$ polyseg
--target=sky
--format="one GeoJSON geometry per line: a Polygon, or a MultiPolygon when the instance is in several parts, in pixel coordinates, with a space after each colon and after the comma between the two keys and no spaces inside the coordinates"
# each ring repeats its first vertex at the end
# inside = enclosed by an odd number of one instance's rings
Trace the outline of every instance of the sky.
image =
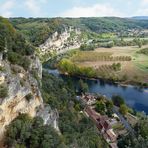
{"type": "Polygon", "coordinates": [[[7,17],[59,17],[96,17],[111,16],[121,17],[142,16],[148,16],[148,0],[0,0],[0,16],[7,17]]]}

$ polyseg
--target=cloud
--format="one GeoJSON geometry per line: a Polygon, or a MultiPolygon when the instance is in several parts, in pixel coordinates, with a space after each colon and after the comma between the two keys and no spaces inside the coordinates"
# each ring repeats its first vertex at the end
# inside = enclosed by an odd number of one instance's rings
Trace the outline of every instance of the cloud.
{"type": "Polygon", "coordinates": [[[148,5],[148,0],[142,0],[142,4],[144,5],[148,5]]]}
{"type": "Polygon", "coordinates": [[[139,15],[143,16],[147,16],[148,14],[148,0],[142,0],[138,10],[136,12],[137,17],[138,15],[141,16],[139,15]]]}
{"type": "Polygon", "coordinates": [[[7,0],[6,2],[1,5],[1,7],[0,14],[5,17],[9,17],[13,16],[12,8],[14,7],[15,3],[15,1],[13,0],[7,0]]]}
{"type": "Polygon", "coordinates": [[[136,15],[140,15],[139,16],[141,15],[142,16],[147,16],[148,14],[148,9],[146,8],[142,8],[138,10],[136,14],[136,15]]]}
{"type": "Polygon", "coordinates": [[[47,2],[47,0],[25,0],[25,5],[31,14],[32,16],[36,17],[43,16],[43,12],[41,8],[42,4],[46,4],[47,2]]]}
{"type": "Polygon", "coordinates": [[[27,0],[25,1],[25,5],[26,5],[28,10],[34,15],[35,15],[35,16],[39,14],[41,10],[39,6],[36,2],[36,0],[27,0]]]}
{"type": "Polygon", "coordinates": [[[107,16],[123,16],[125,15],[111,7],[109,4],[94,4],[96,5],[85,7],[73,7],[73,8],[66,11],[61,14],[60,16],[65,17],[92,17],[107,16]]]}

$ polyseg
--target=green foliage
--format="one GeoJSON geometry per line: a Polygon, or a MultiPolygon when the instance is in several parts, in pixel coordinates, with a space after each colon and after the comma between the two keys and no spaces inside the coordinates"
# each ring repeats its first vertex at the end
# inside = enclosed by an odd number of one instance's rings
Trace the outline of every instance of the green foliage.
{"type": "Polygon", "coordinates": [[[45,42],[46,39],[52,34],[57,31],[58,32],[62,32],[64,29],[62,20],[58,18],[52,19],[47,19],[35,18],[37,19],[31,18],[27,19],[23,18],[13,18],[15,19],[11,19],[11,21],[15,27],[25,35],[26,39],[28,39],[33,45],[38,46],[45,42]]]}
{"type": "Polygon", "coordinates": [[[97,101],[96,104],[95,108],[97,112],[102,113],[100,114],[105,114],[106,106],[104,102],[102,101],[97,101]]]}
{"type": "Polygon", "coordinates": [[[60,114],[60,119],[61,119],[59,123],[61,131],[65,138],[65,141],[67,145],[73,145],[74,147],[83,148],[93,148],[102,147],[106,148],[107,146],[107,145],[104,141],[97,133],[97,128],[94,127],[94,125],[91,120],[85,117],[79,115],[74,112],[68,111],[64,111],[64,112],[60,114]]]}
{"type": "Polygon", "coordinates": [[[30,92],[29,94],[25,96],[27,101],[31,101],[29,100],[33,99],[33,96],[30,92]]]}
{"type": "Polygon", "coordinates": [[[12,52],[8,52],[8,60],[13,64],[20,64],[20,63],[22,59],[20,58],[22,58],[21,55],[20,55],[16,53],[11,51],[12,52]]]}
{"type": "Polygon", "coordinates": [[[147,138],[148,140],[148,127],[147,129],[148,125],[148,118],[141,118],[137,124],[136,123],[135,129],[139,135],[140,134],[143,138],[147,138]]]}
{"type": "Polygon", "coordinates": [[[79,81],[79,85],[80,89],[79,87],[80,92],[84,93],[88,92],[88,87],[87,83],[85,83],[81,78],[79,81]]]}
{"type": "Polygon", "coordinates": [[[113,104],[119,107],[124,104],[125,104],[124,100],[121,96],[115,95],[116,96],[112,96],[112,98],[113,104]]]}
{"type": "Polygon", "coordinates": [[[33,55],[34,53],[35,48],[33,46],[26,42],[25,38],[19,33],[15,30],[8,20],[1,17],[0,18],[0,51],[6,51],[5,55],[7,56],[9,61],[13,64],[16,64],[21,66],[24,67],[25,70],[28,70],[30,64],[30,60],[28,56],[33,55]]]}
{"type": "Polygon", "coordinates": [[[11,43],[9,42],[12,42],[12,37],[14,36],[15,32],[15,30],[12,26],[7,19],[0,17],[0,52],[4,51],[6,48],[7,47],[9,47],[11,43]]]}
{"type": "Polygon", "coordinates": [[[133,40],[136,44],[136,46],[137,44],[140,49],[142,47],[142,43],[141,39],[137,38],[136,38],[133,40]]]}
{"type": "Polygon", "coordinates": [[[99,96],[99,98],[97,100],[95,107],[96,111],[104,115],[105,114],[106,114],[110,117],[112,117],[113,112],[112,108],[113,110],[113,102],[109,100],[105,100],[107,99],[103,97],[105,96],[99,96]]]}
{"type": "Polygon", "coordinates": [[[62,144],[62,140],[61,138],[53,128],[49,126],[45,126],[43,125],[43,121],[41,118],[37,117],[33,119],[29,117],[29,116],[25,114],[21,114],[8,126],[6,134],[5,143],[8,147],[27,147],[38,148],[36,147],[45,148],[52,148],[60,146],[62,144]]]}
{"type": "Polygon", "coordinates": [[[65,59],[63,59],[59,62],[58,66],[59,70],[64,73],[67,73],[71,75],[76,75],[90,77],[90,78],[92,77],[96,77],[96,73],[94,69],[90,67],[79,67],[75,64],[69,60],[65,59]]]}
{"type": "Polygon", "coordinates": [[[60,110],[63,109],[63,104],[66,104],[70,101],[68,100],[73,100],[74,97],[75,99],[75,93],[60,79],[59,79],[52,75],[50,75],[47,73],[43,73],[42,84],[42,93],[45,104],[46,103],[50,104],[51,107],[56,108],[60,110]]]}
{"type": "MultiPolygon", "coordinates": [[[[81,29],[83,33],[82,33],[81,37],[85,40],[97,38],[105,39],[114,39],[114,33],[119,33],[123,34],[125,30],[125,32],[129,29],[136,29],[143,28],[147,29],[147,20],[140,20],[128,19],[111,17],[109,18],[106,17],[102,18],[74,18],[76,19],[70,18],[51,18],[53,19],[45,18],[31,18],[27,19],[23,18],[11,18],[10,20],[13,24],[19,31],[25,35],[26,39],[28,39],[33,45],[38,46],[43,43],[44,43],[47,38],[53,33],[57,31],[61,33],[64,29],[64,26],[73,26],[81,29]],[[100,33],[97,36],[96,33],[100,33]]],[[[107,44],[111,47],[112,47],[113,44],[107,44]]]]}
{"type": "Polygon", "coordinates": [[[118,140],[118,147],[121,148],[127,148],[125,147],[132,148],[146,148],[148,145],[148,139],[145,139],[142,137],[141,136],[135,137],[130,134],[126,136],[122,136],[121,139],[118,140]]]}
{"type": "Polygon", "coordinates": [[[126,115],[128,111],[128,109],[126,105],[125,104],[121,104],[123,105],[120,105],[119,112],[124,115],[126,115]]]}
{"type": "Polygon", "coordinates": [[[0,85],[0,98],[4,98],[8,96],[8,90],[7,86],[3,85],[0,85]]]}
{"type": "Polygon", "coordinates": [[[42,86],[42,92],[44,101],[52,106],[57,108],[59,112],[59,127],[63,137],[65,145],[68,147],[86,148],[95,147],[93,148],[100,147],[107,147],[106,143],[103,140],[97,133],[97,130],[92,122],[82,114],[78,112],[83,109],[81,105],[75,98],[76,98],[74,89],[69,82],[69,84],[65,84],[63,80],[47,73],[43,73],[42,86]]]}
{"type": "Polygon", "coordinates": [[[10,51],[9,53],[8,51],[8,59],[12,64],[16,64],[21,66],[24,67],[25,70],[29,69],[30,63],[30,59],[29,58],[25,56],[21,56],[21,55],[15,52],[10,51]]]}
{"type": "Polygon", "coordinates": [[[1,66],[0,67],[0,71],[5,71],[5,67],[1,66]]]}
{"type": "Polygon", "coordinates": [[[80,50],[83,51],[91,51],[95,49],[96,48],[92,45],[83,44],[80,46],[80,50]]]}
{"type": "Polygon", "coordinates": [[[139,51],[138,52],[139,54],[143,54],[148,55],[148,48],[144,48],[139,51]]]}
{"type": "Polygon", "coordinates": [[[108,100],[107,99],[106,106],[106,114],[110,117],[112,117],[113,112],[112,108],[113,110],[113,102],[108,100]]]}
{"type": "Polygon", "coordinates": [[[118,144],[119,148],[123,148],[127,147],[132,148],[144,148],[148,147],[148,127],[147,129],[148,125],[148,117],[142,115],[142,118],[140,115],[138,122],[135,126],[134,128],[135,132],[135,135],[134,136],[130,134],[126,135],[127,136],[123,136],[118,140],[118,144]]]}
{"type": "Polygon", "coordinates": [[[113,62],[112,67],[114,71],[118,71],[121,70],[121,63],[114,63],[113,62]]]}
{"type": "Polygon", "coordinates": [[[112,56],[112,53],[108,52],[103,52],[87,51],[80,51],[78,52],[72,56],[71,60],[74,62],[89,62],[104,61],[131,61],[131,57],[129,56],[112,56]]]}

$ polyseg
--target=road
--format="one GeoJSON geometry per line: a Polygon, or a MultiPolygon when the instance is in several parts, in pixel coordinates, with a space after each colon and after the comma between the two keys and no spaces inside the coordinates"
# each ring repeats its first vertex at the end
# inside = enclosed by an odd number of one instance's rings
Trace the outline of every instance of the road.
{"type": "Polygon", "coordinates": [[[128,131],[133,135],[135,135],[135,132],[131,126],[123,116],[121,113],[120,114],[117,107],[114,107],[113,110],[113,112],[117,114],[120,119],[122,123],[125,127],[127,130],[128,131]]]}

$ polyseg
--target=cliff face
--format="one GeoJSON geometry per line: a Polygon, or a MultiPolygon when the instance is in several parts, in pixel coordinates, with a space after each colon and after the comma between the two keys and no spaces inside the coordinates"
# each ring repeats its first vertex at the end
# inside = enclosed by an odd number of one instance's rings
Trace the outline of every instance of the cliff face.
{"type": "Polygon", "coordinates": [[[65,52],[70,49],[72,49],[79,48],[82,43],[81,33],[80,29],[72,27],[67,27],[64,32],[60,34],[57,32],[56,32],[50,37],[46,40],[44,44],[40,45],[39,49],[39,53],[41,58],[44,61],[48,60],[51,56],[52,55],[55,53],[55,54],[59,54],[65,52]]]}
{"type": "MultiPolygon", "coordinates": [[[[44,123],[53,126],[58,132],[58,114],[57,110],[53,110],[49,107],[44,107],[43,100],[41,95],[40,88],[42,86],[41,82],[42,76],[42,65],[39,58],[36,56],[35,49],[31,44],[27,42],[23,36],[17,32],[8,20],[0,17],[0,148],[1,146],[1,141],[4,137],[5,129],[6,131],[6,126],[10,124],[12,120],[14,120],[18,115],[22,113],[26,113],[33,117],[38,116],[43,117],[44,123]]],[[[50,41],[50,47],[53,46],[52,41],[56,39],[58,43],[60,39],[63,45],[63,37],[58,40],[58,35],[52,35],[54,36],[51,41],[49,40],[44,44],[46,45],[50,41]]],[[[57,43],[55,44],[59,47],[57,43]]]]}
{"type": "MultiPolygon", "coordinates": [[[[21,113],[26,113],[33,117],[36,115],[36,110],[39,106],[43,106],[43,102],[37,81],[29,71],[26,71],[21,67],[17,65],[11,65],[8,61],[4,60],[1,58],[0,61],[1,68],[3,69],[0,73],[0,84],[6,88],[7,88],[8,93],[6,97],[0,98],[0,138],[2,138],[5,130],[6,125],[7,125],[21,113]]],[[[41,71],[42,67],[37,57],[34,57],[34,58],[31,63],[34,63],[30,66],[30,70],[35,70],[40,73],[38,73],[38,77],[42,78],[41,77],[41,71]]],[[[2,57],[2,53],[1,56],[2,57]]]]}

